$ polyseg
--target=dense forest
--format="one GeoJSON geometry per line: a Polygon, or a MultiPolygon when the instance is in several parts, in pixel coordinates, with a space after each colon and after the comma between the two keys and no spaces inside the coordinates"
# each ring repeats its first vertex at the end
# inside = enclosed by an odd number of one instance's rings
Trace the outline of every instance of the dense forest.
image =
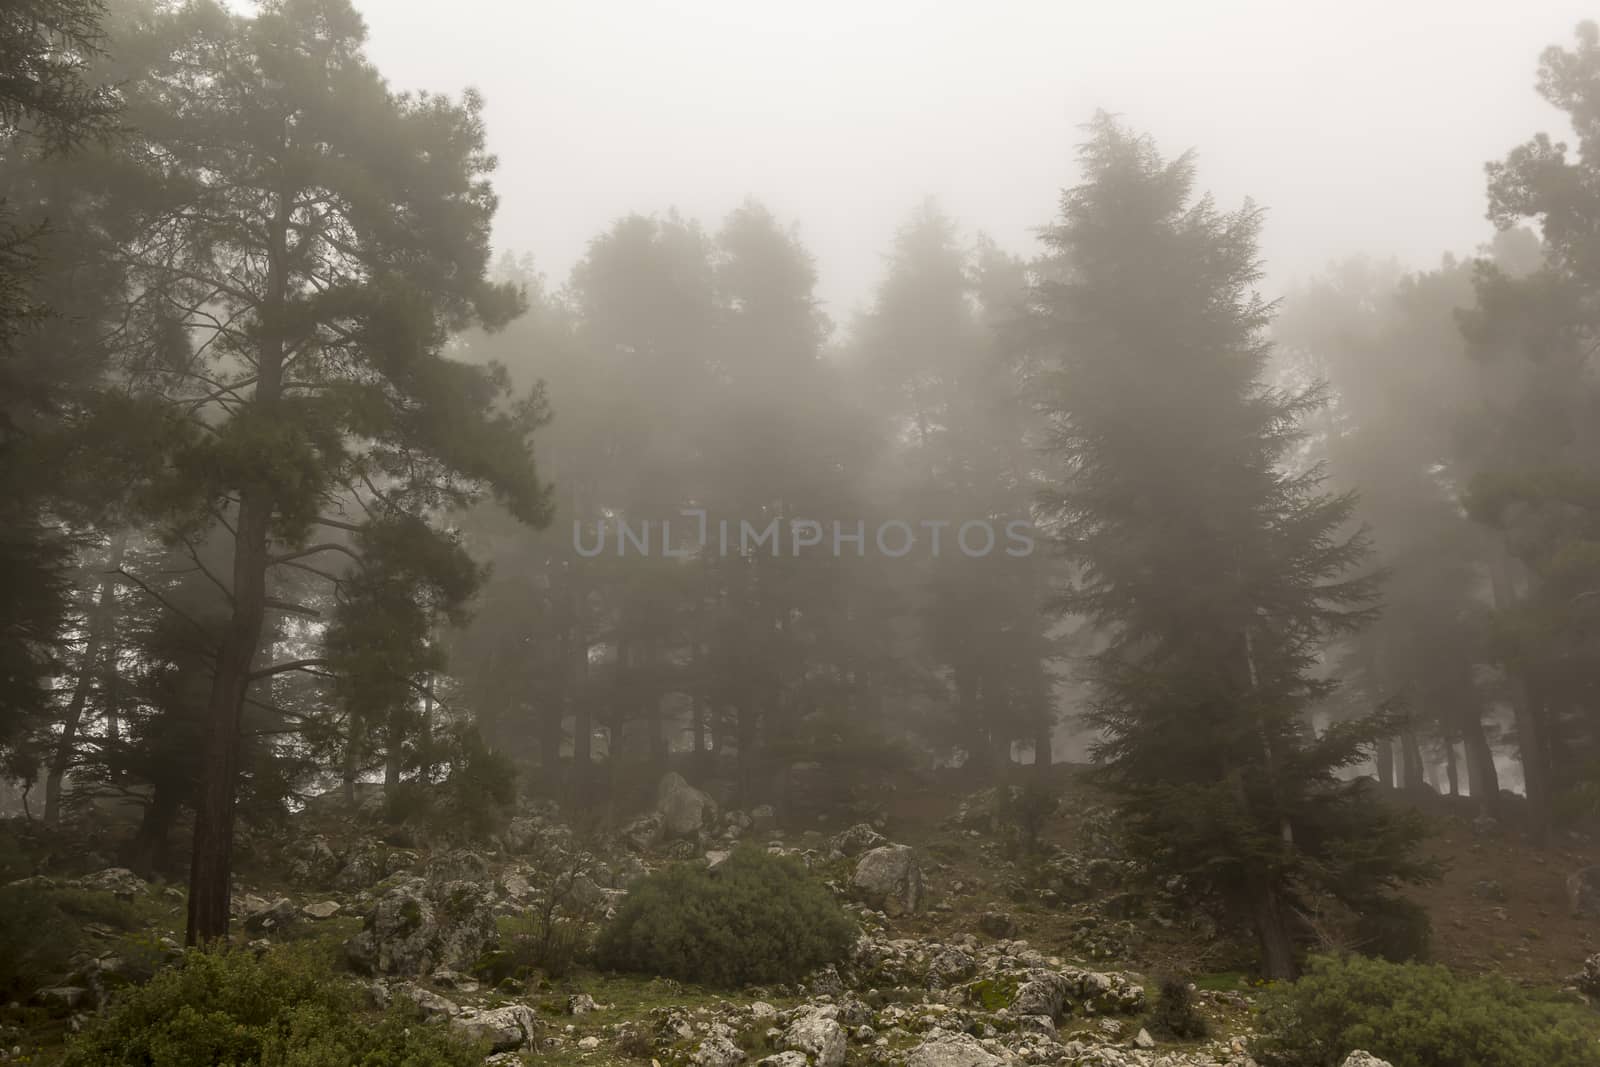
{"type": "Polygon", "coordinates": [[[1001,819],[1031,841],[1066,772],[1112,804],[1116,836],[1143,872],[1238,932],[1257,974],[1293,980],[1323,924],[1396,924],[1441,870],[1428,831],[1441,810],[1547,850],[1586,839],[1600,821],[1600,32],[1591,22],[1537,60],[1537,91],[1570,119],[1571,132],[1535,133],[1486,166],[1485,208],[1498,235],[1473,255],[1410,271],[1378,255],[1338,263],[1279,297],[1262,291],[1261,206],[1219,204],[1205,193],[1205,160],[1101,112],[1076,131],[1077,161],[1031,247],[1004,248],[927,200],[901,222],[875,290],[846,322],[828,318],[803,227],[752,198],[714,220],[645,205],[594,236],[566,279],[541,274],[539,252],[494,242],[497,191],[481,97],[403,92],[373,65],[351,0],[269,0],[246,12],[205,0],[14,0],[0,13],[0,478],[8,511],[0,533],[0,768],[8,820],[28,840],[57,840],[115,816],[115,865],[184,887],[186,942],[227,939],[250,843],[308,812],[343,810],[465,841],[501,833],[509,813],[548,803],[594,833],[617,833],[674,784],[785,828],[880,822],[886,793],[934,780],[945,794],[1001,787],[1001,819]]]}

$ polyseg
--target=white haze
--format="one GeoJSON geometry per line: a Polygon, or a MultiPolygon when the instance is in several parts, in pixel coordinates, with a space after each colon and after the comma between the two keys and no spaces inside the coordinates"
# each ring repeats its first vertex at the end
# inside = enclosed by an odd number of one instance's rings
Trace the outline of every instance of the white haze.
{"type": "Polygon", "coordinates": [[[895,226],[925,195],[1013,250],[1029,250],[1032,230],[1052,215],[1060,187],[1071,182],[1077,126],[1102,107],[1155,135],[1165,150],[1199,149],[1202,184],[1229,205],[1248,194],[1270,209],[1264,243],[1271,292],[1345,254],[1371,250],[1426,267],[1444,251],[1467,252],[1487,237],[1481,166],[1540,128],[1567,133],[1532,89],[1539,50],[1570,41],[1573,24],[1596,13],[1588,4],[1561,2],[1131,2],[927,3],[875,0],[781,3],[744,0],[686,3],[459,0],[443,6],[407,0],[364,0],[373,58],[397,88],[451,91],[473,84],[487,95],[491,145],[500,156],[497,246],[534,255],[551,280],[560,282],[587,242],[623,212],[677,209],[712,226],[744,197],[756,196],[799,227],[821,270],[820,292],[837,320],[868,298],[895,226]]]}

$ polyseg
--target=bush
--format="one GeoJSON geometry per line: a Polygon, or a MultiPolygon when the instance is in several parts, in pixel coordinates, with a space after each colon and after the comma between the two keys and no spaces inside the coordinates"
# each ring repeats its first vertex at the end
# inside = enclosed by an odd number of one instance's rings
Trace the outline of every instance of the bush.
{"type": "Polygon", "coordinates": [[[499,946],[480,959],[474,969],[478,976],[497,986],[508,980],[524,984],[537,972],[555,980],[568,977],[585,954],[588,941],[585,928],[576,922],[557,917],[546,920],[543,915],[532,911],[503,920],[499,925],[499,946]]]}
{"type": "Polygon", "coordinates": [[[148,984],[128,990],[70,1044],[61,1067],[212,1067],[216,1065],[288,1067],[478,1067],[487,1049],[465,1041],[439,1026],[429,1026],[399,1009],[374,1019],[361,1017],[354,987],[336,978],[326,960],[302,948],[277,949],[262,957],[244,951],[188,953],[181,962],[157,974],[148,984]]]}
{"type": "Polygon", "coordinates": [[[1428,959],[1431,942],[1431,922],[1426,909],[1417,903],[1401,898],[1386,898],[1378,901],[1361,912],[1356,920],[1355,933],[1359,949],[1364,955],[1375,956],[1394,963],[1421,962],[1428,959]]]}
{"type": "Polygon", "coordinates": [[[1188,981],[1181,978],[1169,977],[1160,982],[1157,998],[1147,1018],[1147,1024],[1152,1033],[1158,1036],[1180,1041],[1203,1039],[1209,1035],[1209,1025],[1206,1019],[1197,1009],[1193,992],[1188,981]]]}
{"type": "Polygon", "coordinates": [[[1358,956],[1342,959],[1313,958],[1307,974],[1296,983],[1275,985],[1262,996],[1257,1009],[1260,1035],[1251,1049],[1256,1058],[1270,1067],[1338,1067],[1352,1050],[1364,1049],[1398,1067],[1592,1067],[1600,1063],[1600,1051],[1586,1030],[1582,1012],[1574,1005],[1539,998],[1498,978],[1458,978],[1442,967],[1392,963],[1358,956]]]}
{"type": "Polygon", "coordinates": [[[26,998],[35,990],[68,977],[75,953],[84,945],[81,923],[96,922],[129,931],[140,924],[135,906],[117,899],[110,894],[70,889],[50,889],[25,886],[0,887],[0,1002],[26,998]]]}
{"type": "Polygon", "coordinates": [[[596,951],[600,965],[616,970],[665,975],[683,980],[723,986],[790,981],[845,957],[855,940],[856,928],[825,888],[794,858],[774,856],[756,848],[740,848],[714,870],[694,864],[671,866],[634,883],[613,920],[602,929],[596,951]]]}

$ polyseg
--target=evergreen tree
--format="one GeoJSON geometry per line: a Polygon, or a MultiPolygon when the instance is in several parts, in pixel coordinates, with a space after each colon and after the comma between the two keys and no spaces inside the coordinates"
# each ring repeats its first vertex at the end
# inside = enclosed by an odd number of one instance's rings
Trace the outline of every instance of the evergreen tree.
{"type": "Polygon", "coordinates": [[[1354,629],[1372,617],[1372,578],[1350,574],[1367,556],[1365,536],[1344,532],[1354,498],[1323,493],[1318,472],[1290,473],[1281,467],[1301,416],[1320,402],[1318,392],[1284,393],[1263,384],[1270,307],[1254,293],[1259,212],[1251,206],[1226,214],[1195,194],[1192,158],[1162,159],[1152,143],[1101,115],[1081,151],[1083,181],[1063,195],[1060,219],[1043,234],[1054,261],[1034,294],[1033,325],[1057,478],[1043,504],[1078,575],[1059,603],[1102,627],[1108,642],[1092,659],[1092,724],[1102,732],[1095,753],[1154,869],[1184,877],[1198,896],[1215,897],[1253,925],[1267,977],[1292,977],[1296,971],[1294,911],[1319,891],[1359,908],[1374,906],[1389,885],[1427,872],[1411,855],[1419,829],[1382,813],[1358,782],[1341,782],[1338,772],[1362,759],[1379,726],[1368,719],[1313,731],[1305,711],[1327,688],[1312,675],[1325,636],[1354,629]]]}
{"type": "Polygon", "coordinates": [[[1542,261],[1521,272],[1485,259],[1475,275],[1475,306],[1461,314],[1461,325],[1483,385],[1478,405],[1467,422],[1460,456],[1468,512],[1491,533],[1496,657],[1507,675],[1530,808],[1542,832],[1560,813],[1594,815],[1600,807],[1593,771],[1600,758],[1600,487],[1600,391],[1593,369],[1600,324],[1600,261],[1592,235],[1600,221],[1600,25],[1581,23],[1573,48],[1550,47],[1541,57],[1538,85],[1542,97],[1566,114],[1578,136],[1576,151],[1542,133],[1488,167],[1489,218],[1504,232],[1532,221],[1543,236],[1542,261]]]}
{"type": "Polygon", "coordinates": [[[213,578],[228,600],[227,623],[217,628],[191,866],[188,939],[207,942],[226,933],[242,716],[253,689],[281,672],[315,668],[303,658],[269,663],[276,619],[319,612],[285,597],[287,573],[338,579],[325,560],[362,556],[358,547],[312,536],[317,529],[363,534],[369,524],[410,521],[402,528],[444,548],[421,551],[411,573],[442,559],[446,585],[459,570],[436,517],[491,490],[524,522],[548,521],[548,491],[534,473],[527,439],[544,415],[537,397],[512,398],[503,372],[458,363],[444,354],[450,333],[472,324],[501,325],[520,310],[519,292],[486,279],[489,222],[495,207],[479,99],[396,95],[363,55],[364,24],[346,0],[273,0],[248,17],[199,0],[158,16],[124,48],[138,73],[126,88],[143,184],[111,207],[139,219],[143,229],[123,252],[131,279],[125,369],[149,447],[130,451],[138,499],[175,545],[192,545],[204,534],[226,531],[230,560],[213,578]]]}

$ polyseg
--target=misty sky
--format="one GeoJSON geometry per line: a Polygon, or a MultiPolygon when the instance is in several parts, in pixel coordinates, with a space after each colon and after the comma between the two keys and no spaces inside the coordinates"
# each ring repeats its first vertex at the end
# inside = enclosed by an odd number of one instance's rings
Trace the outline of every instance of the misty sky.
{"type": "Polygon", "coordinates": [[[1426,267],[1446,249],[1465,253],[1485,237],[1482,165],[1538,129],[1568,132],[1533,90],[1537,55],[1548,43],[1568,43],[1577,20],[1600,15],[1593,4],[1472,0],[1390,0],[1386,2],[967,2],[702,0],[692,3],[477,0],[421,5],[414,0],[359,0],[372,31],[371,54],[396,87],[450,90],[473,84],[487,94],[490,143],[500,157],[498,247],[533,253],[553,282],[561,282],[589,239],[624,211],[677,208],[712,225],[749,194],[762,199],[799,230],[818,260],[828,312],[842,323],[868,296],[897,223],[926,194],[1012,250],[1032,251],[1031,232],[1052,215],[1059,189],[1073,180],[1077,126],[1102,106],[1155,135],[1166,151],[1199,149],[1201,182],[1230,207],[1247,193],[1269,208],[1264,244],[1270,294],[1335,257],[1365,250],[1426,267]]]}

